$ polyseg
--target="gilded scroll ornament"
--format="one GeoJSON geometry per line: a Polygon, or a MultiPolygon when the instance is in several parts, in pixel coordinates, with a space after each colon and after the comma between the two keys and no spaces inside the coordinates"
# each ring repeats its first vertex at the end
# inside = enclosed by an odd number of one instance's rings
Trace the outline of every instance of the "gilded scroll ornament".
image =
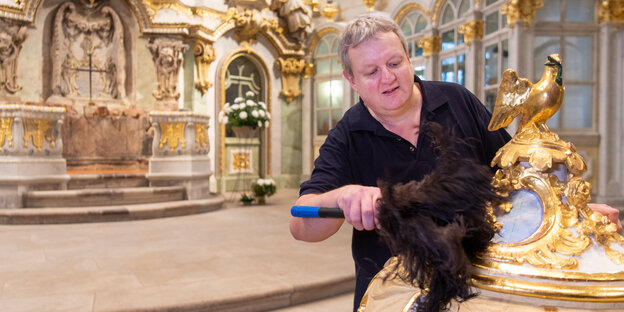
{"type": "Polygon", "coordinates": [[[507,19],[509,27],[513,28],[516,21],[523,21],[525,26],[528,27],[535,18],[536,13],[537,9],[543,7],[543,0],[510,0],[500,8],[500,14],[507,15],[507,19]]]}
{"type": "Polygon", "coordinates": [[[430,56],[432,54],[436,54],[440,52],[441,48],[441,38],[436,36],[431,36],[420,39],[417,44],[418,46],[419,47],[423,49],[423,54],[426,58],[430,56]]]}
{"type": "Polygon", "coordinates": [[[470,46],[473,40],[482,40],[484,33],[484,20],[473,20],[462,25],[458,28],[458,32],[464,35],[464,39],[466,44],[470,46]]]}
{"type": "Polygon", "coordinates": [[[527,190],[535,193],[541,201],[543,209],[543,219],[537,230],[529,237],[517,243],[498,243],[493,245],[490,250],[491,259],[520,265],[526,262],[539,268],[578,269],[578,261],[571,256],[579,256],[591,246],[591,234],[597,244],[602,246],[608,258],[617,264],[624,263],[624,254],[610,248],[610,243],[616,242],[624,245],[624,238],[617,233],[615,226],[599,213],[593,213],[587,205],[590,198],[590,185],[580,177],[586,170],[585,163],[572,144],[561,140],[558,135],[550,131],[545,123],[562,106],[564,90],[561,59],[559,55],[554,54],[547,57],[543,77],[535,85],[523,78],[519,78],[514,70],[505,71],[499,88],[492,118],[488,129],[493,131],[506,126],[516,117],[522,114],[518,131],[512,140],[498,151],[492,162],[492,166],[499,166],[493,182],[502,193],[510,194],[518,190],[527,190]],[[565,178],[559,178],[556,171],[562,171],[565,178]],[[571,228],[576,228],[576,234],[572,233],[571,228]]]}
{"type": "Polygon", "coordinates": [[[25,118],[23,119],[24,131],[24,135],[23,139],[24,143],[24,147],[28,147],[28,143],[32,138],[32,143],[36,148],[39,153],[46,140],[49,142],[50,147],[54,147],[56,139],[52,132],[53,128],[53,122],[55,121],[49,120],[25,118]]]}
{"type": "Polygon", "coordinates": [[[208,136],[206,126],[206,124],[202,124],[196,123],[194,129],[195,127],[195,141],[196,145],[202,147],[200,148],[204,148],[208,146],[208,136]]]}
{"type": "Polygon", "coordinates": [[[602,0],[597,3],[598,21],[599,23],[610,22],[614,23],[618,28],[624,21],[624,1],[620,0],[602,0]]]}
{"type": "Polygon", "coordinates": [[[185,141],[184,131],[187,123],[164,123],[160,123],[161,131],[161,137],[159,142],[159,146],[162,150],[165,143],[168,144],[171,152],[174,152],[178,145],[181,145],[182,148],[185,148],[186,140],[185,141]]]}
{"type": "Polygon", "coordinates": [[[0,118],[0,151],[2,151],[2,147],[6,144],[4,143],[7,142],[9,147],[13,147],[13,141],[12,130],[13,120],[12,116],[7,118],[0,118]]]}
{"type": "Polygon", "coordinates": [[[197,74],[196,76],[195,87],[203,93],[201,94],[205,94],[212,85],[208,80],[209,74],[209,67],[212,62],[216,59],[216,54],[212,44],[207,44],[200,40],[195,41],[194,50],[195,59],[197,67],[197,74]]]}
{"type": "Polygon", "coordinates": [[[303,73],[305,65],[305,60],[301,59],[291,58],[286,58],[286,59],[279,57],[276,63],[281,71],[282,81],[282,89],[280,95],[284,96],[287,102],[291,102],[295,98],[302,94],[299,88],[299,78],[303,73]]]}

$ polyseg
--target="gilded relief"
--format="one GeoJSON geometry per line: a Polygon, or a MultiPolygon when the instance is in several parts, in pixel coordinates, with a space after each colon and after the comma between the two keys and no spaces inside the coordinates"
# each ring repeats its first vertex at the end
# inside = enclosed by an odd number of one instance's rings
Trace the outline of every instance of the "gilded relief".
{"type": "Polygon", "coordinates": [[[185,148],[186,140],[184,134],[186,123],[172,123],[160,122],[161,132],[161,137],[159,142],[159,146],[162,150],[166,143],[169,147],[171,152],[174,152],[178,145],[181,145],[181,148],[185,148]]]}
{"type": "Polygon", "coordinates": [[[53,127],[55,122],[51,120],[25,118],[23,119],[24,131],[24,135],[23,139],[24,143],[24,147],[28,147],[28,143],[32,140],[32,143],[38,152],[40,152],[46,140],[49,142],[50,147],[54,147],[56,139],[53,133],[53,127]]]}
{"type": "Polygon", "coordinates": [[[8,143],[8,146],[11,147],[13,146],[13,139],[12,132],[13,120],[12,116],[7,118],[0,118],[0,151],[2,151],[3,146],[4,148],[5,143],[8,143]]]}

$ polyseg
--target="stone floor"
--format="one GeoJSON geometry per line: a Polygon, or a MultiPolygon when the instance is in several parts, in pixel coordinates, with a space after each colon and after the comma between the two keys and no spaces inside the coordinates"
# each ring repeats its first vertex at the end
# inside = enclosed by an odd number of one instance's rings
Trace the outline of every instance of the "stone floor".
{"type": "Polygon", "coordinates": [[[224,209],[196,215],[137,221],[80,224],[36,225],[0,225],[0,311],[267,311],[280,309],[284,312],[321,311],[350,311],[354,279],[350,248],[350,229],[345,226],[333,237],[321,243],[306,243],[293,240],[288,231],[289,210],[297,195],[297,190],[281,190],[263,206],[242,207],[235,203],[226,203],[224,209]],[[301,304],[328,297],[311,305],[301,304]]]}

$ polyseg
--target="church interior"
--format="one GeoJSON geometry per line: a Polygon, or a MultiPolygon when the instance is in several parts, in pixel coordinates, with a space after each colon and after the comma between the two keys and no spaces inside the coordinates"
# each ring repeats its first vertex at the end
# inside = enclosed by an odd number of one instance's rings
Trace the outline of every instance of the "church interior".
{"type": "MultiPolygon", "coordinates": [[[[572,143],[588,167],[581,177],[591,183],[591,201],[624,208],[624,0],[140,0],[0,0],[0,220],[2,224],[74,223],[145,219],[193,214],[217,210],[234,201],[258,179],[273,179],[278,190],[296,190],[311,174],[316,156],[330,129],[359,98],[343,76],[338,54],[338,36],[350,20],[362,14],[385,14],[397,22],[406,37],[414,74],[423,79],[460,83],[474,94],[492,112],[504,70],[511,68],[535,83],[540,79],[547,55],[561,54],[566,90],[563,107],[546,124],[563,139],[572,143]],[[262,125],[242,136],[223,118],[239,98],[248,98],[256,105],[264,107],[262,125]],[[150,207],[167,202],[157,212],[150,207]]],[[[519,126],[514,122],[506,128],[512,136],[519,126]]]]}

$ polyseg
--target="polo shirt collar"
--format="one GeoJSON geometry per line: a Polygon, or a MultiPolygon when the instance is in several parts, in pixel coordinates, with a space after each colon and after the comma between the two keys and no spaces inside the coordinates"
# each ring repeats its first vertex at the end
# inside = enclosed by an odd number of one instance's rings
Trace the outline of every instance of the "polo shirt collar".
{"type": "MultiPolygon", "coordinates": [[[[432,84],[428,83],[423,83],[419,77],[415,75],[413,81],[421,86],[422,101],[421,118],[422,119],[424,115],[427,119],[431,119],[435,115],[435,111],[440,107],[448,103],[448,97],[432,84]]],[[[356,111],[352,119],[349,121],[352,131],[361,131],[361,130],[374,132],[377,134],[382,134],[388,131],[382,126],[380,122],[373,118],[373,117],[363,103],[362,99],[360,98],[357,104],[352,108],[356,111]]]]}

